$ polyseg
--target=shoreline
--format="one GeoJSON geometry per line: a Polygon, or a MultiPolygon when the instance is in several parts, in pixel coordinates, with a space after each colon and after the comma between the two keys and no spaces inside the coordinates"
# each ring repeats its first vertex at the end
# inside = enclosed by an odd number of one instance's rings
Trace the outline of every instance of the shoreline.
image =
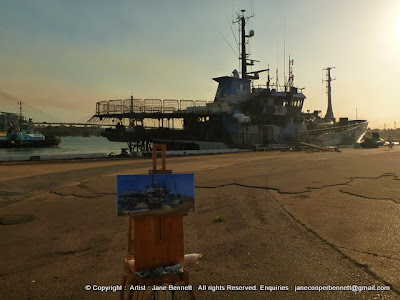
{"type": "MultiPolygon", "coordinates": [[[[110,156],[110,154],[102,153],[80,153],[58,154],[53,155],[49,154],[25,155],[0,155],[0,164],[3,162],[7,162],[38,161],[70,160],[93,159],[116,159],[118,158],[123,159],[129,158],[131,159],[139,157],[151,157],[151,152],[139,152],[132,156],[122,156],[120,155],[110,156]]],[[[170,157],[184,156],[201,155],[224,154],[228,153],[249,152],[253,150],[226,149],[210,149],[208,150],[177,150],[167,151],[167,156],[170,157]]]]}

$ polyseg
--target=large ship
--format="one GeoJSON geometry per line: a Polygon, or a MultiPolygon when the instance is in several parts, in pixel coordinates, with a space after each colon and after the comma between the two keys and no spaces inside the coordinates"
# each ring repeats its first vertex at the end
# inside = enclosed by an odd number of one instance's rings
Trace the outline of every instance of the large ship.
{"type": "Polygon", "coordinates": [[[271,83],[268,69],[248,72],[246,67],[254,65],[255,60],[248,58],[246,47],[248,40],[254,36],[253,29],[246,34],[245,26],[248,19],[243,9],[236,19],[240,29],[240,48],[241,74],[235,69],[230,76],[212,78],[219,84],[214,101],[186,100],[133,99],[100,101],[96,105],[96,114],[89,120],[102,122],[112,120],[116,126],[103,130],[101,135],[112,141],[127,142],[131,152],[149,150],[152,143],[166,143],[168,150],[183,149],[238,148],[250,149],[256,146],[286,146],[295,145],[301,142],[325,146],[332,145],[351,145],[360,141],[367,129],[368,120],[350,120],[346,118],[336,119],[333,113],[331,95],[331,67],[326,68],[326,75],[328,102],[327,112],[324,117],[319,116],[320,111],[301,112],[306,98],[301,89],[294,86],[293,61],[289,58],[288,78],[282,87],[277,80],[275,84],[271,83]],[[261,72],[268,72],[268,80],[265,86],[255,85],[261,72]]]}

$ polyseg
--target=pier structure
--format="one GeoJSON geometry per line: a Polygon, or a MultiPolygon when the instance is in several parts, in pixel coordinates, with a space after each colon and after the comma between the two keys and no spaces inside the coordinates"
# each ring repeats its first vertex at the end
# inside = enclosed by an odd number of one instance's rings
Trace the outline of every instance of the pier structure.
{"type": "Polygon", "coordinates": [[[116,131],[108,130],[104,131],[104,135],[111,141],[127,142],[131,154],[137,151],[147,151],[151,150],[151,144],[155,141],[169,140],[172,141],[179,140],[192,141],[199,136],[194,137],[193,132],[189,135],[187,128],[201,128],[197,134],[203,137],[210,135],[210,130],[215,132],[215,128],[209,128],[205,126],[206,122],[212,119],[214,124],[219,123],[226,116],[230,115],[232,111],[231,107],[202,100],[154,99],[136,99],[132,97],[129,99],[121,99],[100,101],[96,103],[96,114],[87,121],[93,123],[101,123],[103,122],[115,124],[116,131]]]}

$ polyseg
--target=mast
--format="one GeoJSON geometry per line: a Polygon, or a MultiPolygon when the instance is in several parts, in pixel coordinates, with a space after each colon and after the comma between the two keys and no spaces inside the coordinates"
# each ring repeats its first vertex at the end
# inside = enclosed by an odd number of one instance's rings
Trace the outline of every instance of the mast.
{"type": "Polygon", "coordinates": [[[259,70],[251,72],[247,72],[247,66],[253,66],[255,62],[260,62],[253,59],[248,59],[247,56],[249,55],[246,51],[246,38],[250,38],[254,36],[254,30],[250,30],[248,35],[246,35],[245,27],[246,21],[254,16],[254,15],[249,16],[245,17],[245,10],[241,10],[241,15],[237,14],[237,19],[234,23],[239,23],[239,29],[241,37],[240,42],[240,48],[241,52],[239,58],[241,61],[241,67],[242,79],[247,80],[255,80],[259,79],[259,73],[264,72],[270,70],[268,69],[259,70]]]}
{"type": "Polygon", "coordinates": [[[332,79],[330,74],[330,70],[336,68],[334,67],[328,67],[324,70],[328,71],[326,73],[327,79],[323,81],[326,81],[327,83],[326,89],[327,87],[328,102],[327,113],[326,111],[325,119],[335,121],[335,118],[333,113],[331,95],[331,81],[335,80],[337,78],[332,79]]]}
{"type": "Polygon", "coordinates": [[[23,112],[22,105],[22,101],[20,101],[18,102],[19,106],[19,123],[21,124],[23,121],[23,112]]]}
{"type": "Polygon", "coordinates": [[[246,48],[246,44],[245,37],[246,39],[245,30],[245,19],[244,14],[245,10],[241,10],[242,14],[241,18],[240,16],[241,35],[241,51],[242,73],[242,77],[243,79],[247,79],[247,62],[246,58],[247,58],[246,48]]]}
{"type": "Polygon", "coordinates": [[[276,78],[275,76],[276,81],[275,85],[276,87],[277,92],[279,89],[279,80],[278,69],[276,69],[276,78]]]}
{"type": "Polygon", "coordinates": [[[255,60],[250,60],[250,62],[248,62],[246,48],[246,38],[250,38],[254,36],[254,30],[250,30],[248,35],[246,35],[245,29],[246,21],[252,17],[254,15],[247,17],[246,18],[244,14],[246,10],[241,10],[241,15],[238,14],[238,18],[236,22],[239,23],[241,36],[240,45],[241,51],[240,55],[241,63],[241,67],[242,79],[258,79],[258,73],[263,71],[252,72],[248,73],[247,71],[247,67],[248,65],[253,66],[255,62],[259,62],[255,60]],[[254,76],[249,76],[249,74],[254,74],[254,76]]]}
{"type": "Polygon", "coordinates": [[[294,83],[294,78],[293,69],[294,59],[291,59],[289,54],[289,64],[288,71],[289,75],[288,79],[287,86],[285,86],[285,90],[287,90],[287,87],[292,88],[294,83]]]}
{"type": "Polygon", "coordinates": [[[130,103],[130,112],[132,115],[133,111],[133,94],[131,94],[130,103]]]}

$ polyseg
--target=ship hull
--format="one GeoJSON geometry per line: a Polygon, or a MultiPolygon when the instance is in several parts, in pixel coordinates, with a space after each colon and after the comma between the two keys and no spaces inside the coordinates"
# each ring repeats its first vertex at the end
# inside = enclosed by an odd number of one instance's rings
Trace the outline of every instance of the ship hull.
{"type": "Polygon", "coordinates": [[[350,125],[342,126],[336,126],[334,125],[315,130],[310,130],[299,134],[297,130],[299,126],[294,126],[289,128],[283,133],[277,133],[276,139],[273,138],[274,134],[266,131],[263,125],[245,125],[240,127],[238,132],[231,134],[235,137],[229,141],[228,135],[225,142],[219,141],[212,136],[208,139],[200,136],[189,139],[181,138],[186,135],[184,130],[173,130],[169,129],[166,135],[165,129],[144,129],[139,136],[132,133],[126,134],[117,133],[114,129],[109,129],[102,132],[102,136],[106,137],[111,141],[131,142],[146,141],[152,143],[166,143],[168,150],[198,150],[221,149],[233,148],[248,149],[253,149],[255,145],[261,146],[278,145],[296,145],[299,141],[322,146],[353,145],[361,140],[367,130],[368,121],[349,121],[350,125]],[[159,134],[161,130],[165,134],[159,134]]]}
{"type": "Polygon", "coordinates": [[[326,128],[313,131],[310,131],[308,137],[305,141],[314,144],[324,146],[349,145],[353,145],[359,142],[365,134],[367,130],[368,126],[368,121],[354,121],[355,123],[347,126],[326,128]]]}
{"type": "Polygon", "coordinates": [[[9,139],[0,140],[0,148],[43,148],[56,147],[60,144],[61,140],[60,138],[56,137],[46,137],[46,139],[42,140],[35,140],[31,141],[23,140],[7,140],[9,139]]]}

